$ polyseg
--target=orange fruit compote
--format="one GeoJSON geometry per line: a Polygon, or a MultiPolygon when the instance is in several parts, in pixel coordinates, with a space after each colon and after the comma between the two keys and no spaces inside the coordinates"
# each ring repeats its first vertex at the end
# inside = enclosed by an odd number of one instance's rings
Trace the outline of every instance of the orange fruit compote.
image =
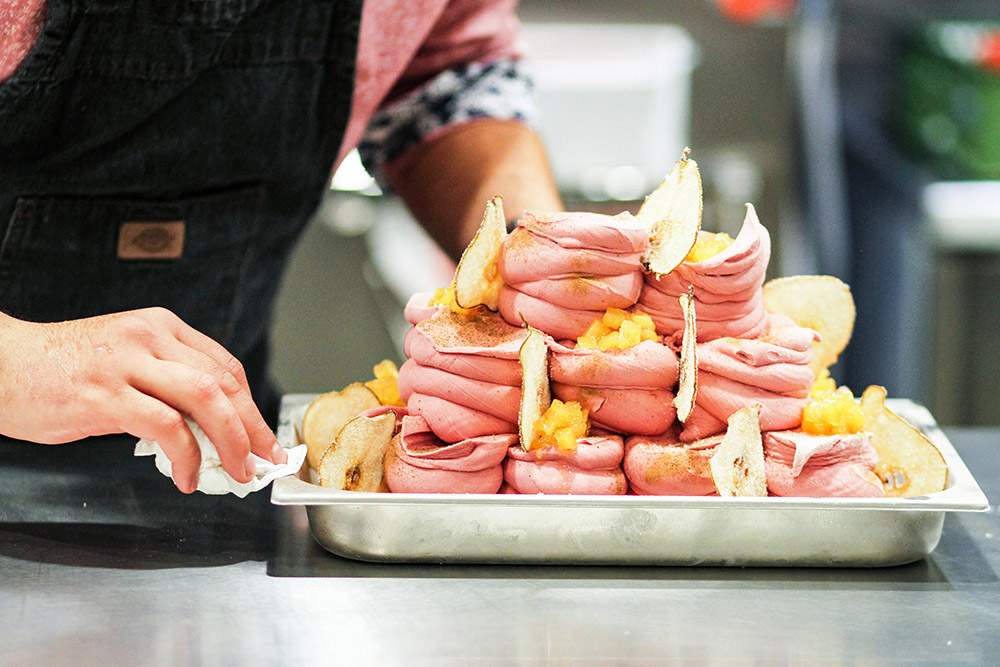
{"type": "Polygon", "coordinates": [[[386,359],[375,365],[373,369],[375,379],[364,383],[376,396],[382,405],[389,406],[405,407],[405,402],[401,399],[398,389],[398,370],[395,364],[390,360],[386,359]]]}
{"type": "Polygon", "coordinates": [[[810,393],[811,400],[803,407],[802,430],[813,435],[849,434],[861,431],[864,425],[865,417],[860,405],[849,388],[845,386],[837,388],[836,383],[829,375],[828,369],[824,369],[816,380],[810,393]]]}
{"type": "Polygon", "coordinates": [[[555,398],[545,412],[535,423],[536,436],[530,447],[531,450],[540,449],[546,447],[555,447],[565,451],[572,451],[576,449],[578,439],[586,436],[589,430],[588,411],[575,401],[563,402],[555,398]]]}
{"type": "Polygon", "coordinates": [[[601,319],[595,320],[577,340],[576,348],[605,350],[612,349],[627,349],[647,340],[659,340],[653,321],[648,314],[641,312],[630,312],[615,308],[609,308],[601,319]]]}
{"type": "Polygon", "coordinates": [[[472,308],[464,308],[458,305],[455,294],[455,286],[453,284],[446,287],[436,289],[428,305],[430,306],[443,305],[448,306],[451,311],[457,314],[464,315],[475,315],[481,313],[486,309],[482,306],[476,306],[472,308]]]}
{"type": "Polygon", "coordinates": [[[683,261],[690,263],[694,263],[701,262],[717,255],[730,246],[733,242],[733,238],[724,232],[714,233],[703,231],[699,231],[697,239],[695,244],[683,261]]]}

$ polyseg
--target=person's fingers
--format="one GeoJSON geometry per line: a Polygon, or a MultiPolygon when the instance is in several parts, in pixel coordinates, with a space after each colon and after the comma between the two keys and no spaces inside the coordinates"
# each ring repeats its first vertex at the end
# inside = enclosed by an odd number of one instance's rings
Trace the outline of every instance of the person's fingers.
{"type": "Polygon", "coordinates": [[[138,437],[156,441],[170,460],[172,469],[172,479],[179,490],[185,493],[194,493],[198,484],[198,473],[201,461],[200,449],[193,434],[185,422],[182,414],[161,401],[129,387],[123,394],[119,406],[117,427],[120,431],[129,433],[138,437]]]}
{"type": "MultiPolygon", "coordinates": [[[[276,463],[284,463],[287,459],[283,449],[276,452],[274,447],[278,444],[274,434],[262,416],[249,391],[239,377],[233,375],[231,370],[200,350],[176,341],[161,351],[160,358],[165,360],[178,362],[209,373],[214,378],[224,393],[233,404],[242,422],[250,441],[250,451],[258,456],[276,463]]],[[[230,354],[230,358],[239,363],[230,354]]]]}
{"type": "Polygon", "coordinates": [[[20,357],[37,360],[30,372],[4,372],[0,392],[8,394],[3,420],[4,432],[41,442],[64,442],[98,434],[119,431],[158,441],[172,463],[174,481],[183,492],[195,491],[201,456],[195,439],[183,418],[190,414],[216,446],[223,467],[236,481],[249,482],[256,470],[251,452],[278,463],[287,460],[253,401],[242,364],[219,344],[188,326],[168,309],[150,308],[44,326],[43,335],[31,329],[36,325],[16,321],[4,330],[13,330],[10,349],[21,348],[20,357]],[[56,400],[52,387],[65,387],[63,400],[56,400]]]}
{"type": "Polygon", "coordinates": [[[261,414],[253,399],[243,364],[223,346],[210,337],[191,327],[169,310],[154,308],[149,310],[150,316],[160,321],[173,335],[180,346],[170,346],[169,354],[176,357],[167,357],[186,362],[197,368],[208,370],[218,379],[224,374],[231,376],[240,384],[241,392],[226,392],[235,403],[250,439],[251,451],[258,456],[278,464],[287,462],[287,454],[277,441],[273,433],[261,414]],[[205,356],[194,360],[191,352],[184,352],[180,347],[205,356]],[[211,360],[206,365],[205,359],[211,360]]]}
{"type": "Polygon", "coordinates": [[[250,481],[256,470],[255,464],[250,454],[250,438],[234,405],[216,379],[210,373],[178,362],[145,358],[137,360],[130,384],[140,391],[162,401],[182,413],[190,415],[214,444],[223,467],[236,481],[243,483],[250,481]]]}
{"type": "Polygon", "coordinates": [[[241,362],[222,345],[210,337],[188,325],[169,311],[165,311],[170,319],[169,325],[171,333],[181,343],[202,353],[211,358],[235,378],[246,391],[251,394],[245,370],[241,362]]]}

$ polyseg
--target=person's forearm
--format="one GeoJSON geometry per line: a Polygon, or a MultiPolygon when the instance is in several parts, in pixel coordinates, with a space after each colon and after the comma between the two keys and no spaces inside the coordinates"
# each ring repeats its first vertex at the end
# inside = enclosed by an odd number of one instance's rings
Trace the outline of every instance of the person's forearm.
{"type": "Polygon", "coordinates": [[[488,201],[495,195],[501,195],[507,220],[514,220],[526,209],[549,211],[561,210],[562,203],[553,180],[542,142],[531,128],[519,122],[485,119],[457,126],[445,134],[422,146],[386,170],[391,183],[416,218],[451,256],[457,259],[475,234],[488,201]]]}

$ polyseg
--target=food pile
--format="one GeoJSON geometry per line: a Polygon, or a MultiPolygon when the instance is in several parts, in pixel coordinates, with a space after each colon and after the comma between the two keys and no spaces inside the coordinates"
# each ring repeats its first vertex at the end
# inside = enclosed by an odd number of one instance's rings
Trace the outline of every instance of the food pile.
{"type": "Polygon", "coordinates": [[[697,164],[685,154],[661,185],[646,200],[636,215],[525,212],[508,235],[500,197],[489,202],[479,231],[461,259],[451,286],[411,298],[404,313],[412,326],[403,342],[407,361],[398,369],[388,360],[375,367],[375,379],[320,396],[307,408],[301,432],[320,485],[344,490],[407,493],[500,493],[854,497],[915,496],[943,490],[948,472],[941,454],[921,433],[885,407],[885,389],[872,385],[857,400],[848,387],[837,387],[828,372],[851,337],[856,310],[848,286],[830,276],[797,276],[765,281],[771,238],[750,204],[737,238],[701,231],[702,189],[697,164]]]}

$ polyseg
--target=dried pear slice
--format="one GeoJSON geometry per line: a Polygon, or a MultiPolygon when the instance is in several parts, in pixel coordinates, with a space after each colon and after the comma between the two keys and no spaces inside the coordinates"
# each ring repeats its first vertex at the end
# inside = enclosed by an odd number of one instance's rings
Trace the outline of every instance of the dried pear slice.
{"type": "Polygon", "coordinates": [[[760,404],[755,404],[739,410],[729,417],[727,430],[720,445],[709,461],[712,477],[720,496],[749,496],[760,497],[767,496],[767,491],[762,440],[759,424],[760,404]]]}
{"type": "Polygon", "coordinates": [[[393,438],[396,422],[395,413],[389,412],[373,417],[358,416],[346,423],[321,458],[318,471],[321,486],[341,490],[369,492],[378,492],[383,486],[384,472],[383,461],[385,453],[393,438]]]}
{"type": "Polygon", "coordinates": [[[947,479],[947,466],[939,450],[917,429],[885,407],[886,390],[883,386],[871,385],[862,393],[861,404],[865,416],[864,430],[872,433],[872,443],[879,455],[880,460],[875,469],[875,473],[882,481],[887,497],[907,497],[924,495],[944,490],[947,479]]]}
{"type": "Polygon", "coordinates": [[[769,280],[763,287],[764,306],[767,311],[786,315],[800,326],[816,330],[822,339],[813,343],[813,357],[809,366],[816,375],[836,362],[840,354],[846,347],[852,335],[856,313],[854,300],[848,286],[834,276],[816,275],[800,275],[769,280]]]}
{"type": "Polygon", "coordinates": [[[675,407],[677,411],[677,418],[682,422],[686,422],[693,410],[697,393],[697,363],[696,348],[697,336],[693,289],[689,287],[688,293],[680,296],[679,300],[684,316],[684,328],[680,355],[678,389],[673,401],[675,407]]]}
{"type": "Polygon", "coordinates": [[[314,399],[307,408],[303,418],[302,431],[303,440],[307,447],[307,460],[310,467],[318,471],[320,459],[330,444],[347,422],[366,410],[381,406],[380,401],[376,394],[363,383],[357,382],[349,385],[340,391],[325,393],[314,399]]]}
{"type": "Polygon", "coordinates": [[[659,275],[668,274],[681,263],[695,245],[701,225],[703,204],[701,179],[697,163],[689,158],[690,148],[685,148],[683,155],[661,184],[647,197],[637,213],[637,218],[646,225],[649,237],[648,248],[642,260],[647,269],[659,275]]]}
{"type": "Polygon", "coordinates": [[[459,261],[455,276],[455,299],[459,307],[469,309],[482,305],[493,311],[497,311],[499,294],[503,281],[499,273],[498,264],[502,245],[507,236],[506,221],[500,196],[495,196],[487,205],[480,227],[459,261]]]}
{"type": "Polygon", "coordinates": [[[529,450],[537,435],[536,423],[549,407],[551,403],[551,396],[548,372],[548,347],[543,334],[538,330],[528,326],[528,334],[521,346],[519,353],[519,358],[522,370],[522,385],[521,400],[518,419],[520,440],[522,449],[529,450]]]}

